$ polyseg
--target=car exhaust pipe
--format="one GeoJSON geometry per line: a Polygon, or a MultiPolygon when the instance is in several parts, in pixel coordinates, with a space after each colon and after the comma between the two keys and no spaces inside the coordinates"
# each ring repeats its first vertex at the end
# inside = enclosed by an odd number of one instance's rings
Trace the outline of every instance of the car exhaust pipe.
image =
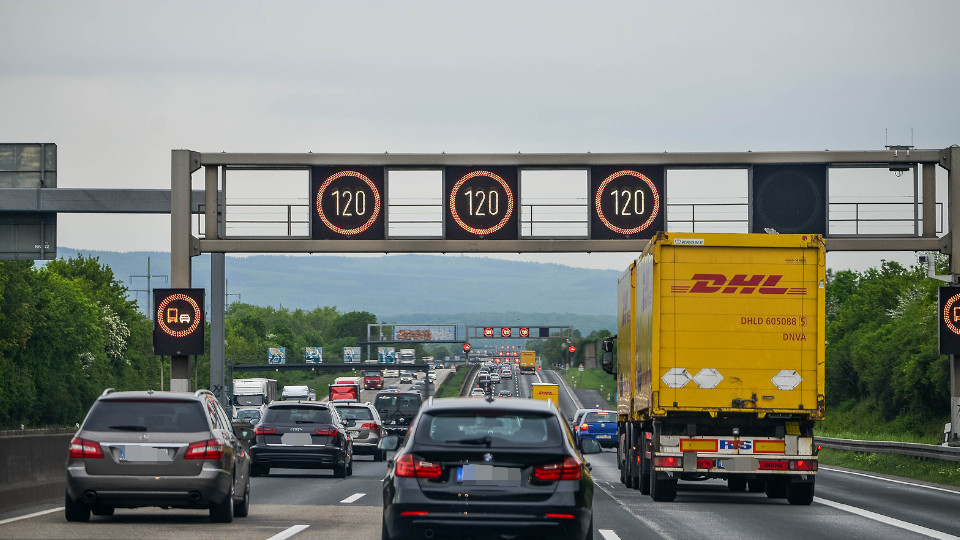
{"type": "Polygon", "coordinates": [[[93,491],[87,491],[82,494],[81,499],[85,504],[91,505],[95,503],[97,499],[97,494],[93,491]]]}
{"type": "Polygon", "coordinates": [[[431,540],[434,538],[435,534],[433,529],[432,529],[427,528],[424,532],[424,538],[427,540],[431,540]]]}
{"type": "Polygon", "coordinates": [[[189,499],[193,502],[198,502],[202,499],[202,495],[200,492],[196,491],[191,491],[188,495],[189,499]]]}

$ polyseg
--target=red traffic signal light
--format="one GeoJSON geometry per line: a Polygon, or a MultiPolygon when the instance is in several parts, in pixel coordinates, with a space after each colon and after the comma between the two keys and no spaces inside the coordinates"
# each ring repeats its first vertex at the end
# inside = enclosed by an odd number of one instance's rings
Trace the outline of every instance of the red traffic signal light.
{"type": "Polygon", "coordinates": [[[575,353],[576,351],[576,346],[572,345],[571,344],[568,348],[568,352],[571,353],[575,353]]]}
{"type": "Polygon", "coordinates": [[[471,347],[469,343],[464,343],[463,346],[463,351],[465,352],[469,352],[471,349],[471,347]]]}

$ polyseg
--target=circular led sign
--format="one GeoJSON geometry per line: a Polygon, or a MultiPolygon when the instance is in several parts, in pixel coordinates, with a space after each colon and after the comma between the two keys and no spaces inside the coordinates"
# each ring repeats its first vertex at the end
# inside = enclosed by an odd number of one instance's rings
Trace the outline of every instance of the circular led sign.
{"type": "Polygon", "coordinates": [[[600,222],[611,231],[621,235],[634,235],[646,230],[657,218],[660,214],[661,200],[660,191],[648,175],[635,170],[622,169],[606,176],[596,189],[594,195],[594,209],[600,222]]]}
{"type": "Polygon", "coordinates": [[[450,189],[447,198],[450,217],[459,229],[474,236],[483,237],[495,234],[509,224],[513,218],[516,203],[514,191],[509,183],[501,175],[489,170],[473,170],[461,176],[450,189]]]}
{"type": "Polygon", "coordinates": [[[191,334],[198,328],[202,320],[201,308],[193,298],[185,294],[175,293],[164,298],[158,303],[155,315],[157,324],[161,331],[175,338],[182,338],[191,334]]]}

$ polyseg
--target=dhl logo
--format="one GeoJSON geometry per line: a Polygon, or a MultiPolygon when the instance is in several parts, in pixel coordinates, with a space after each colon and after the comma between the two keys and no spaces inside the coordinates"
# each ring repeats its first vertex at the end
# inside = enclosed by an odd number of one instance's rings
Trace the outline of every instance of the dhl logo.
{"type": "Polygon", "coordinates": [[[697,293],[746,294],[754,293],[776,295],[806,295],[806,287],[777,287],[784,275],[753,275],[749,277],[745,274],[736,274],[730,280],[724,274],[694,274],[691,279],[696,282],[691,286],[671,286],[671,291],[675,293],[697,293]]]}

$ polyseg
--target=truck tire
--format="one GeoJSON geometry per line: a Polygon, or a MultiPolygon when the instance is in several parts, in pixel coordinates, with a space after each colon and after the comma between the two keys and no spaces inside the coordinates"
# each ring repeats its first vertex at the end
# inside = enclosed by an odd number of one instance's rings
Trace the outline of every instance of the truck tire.
{"type": "Polygon", "coordinates": [[[634,469],[635,457],[632,448],[628,447],[626,455],[626,460],[624,465],[625,477],[625,486],[632,489],[636,487],[634,485],[636,476],[634,473],[634,469]]]}
{"type": "Polygon", "coordinates": [[[764,480],[760,479],[751,479],[747,481],[748,491],[752,493],[761,493],[765,491],[765,484],[764,480]]]}
{"type": "Polygon", "coordinates": [[[791,482],[786,487],[786,498],[791,505],[810,505],[814,499],[815,486],[815,482],[791,482]]]}
{"type": "Polygon", "coordinates": [[[677,479],[657,479],[655,473],[650,475],[650,495],[653,500],[659,502],[671,502],[675,500],[677,493],[677,479]]]}
{"type": "Polygon", "coordinates": [[[769,499],[782,499],[786,497],[787,487],[786,479],[776,478],[770,478],[765,481],[765,492],[769,499]]]}
{"type": "Polygon", "coordinates": [[[650,464],[649,460],[647,459],[645,449],[641,449],[639,469],[639,485],[641,494],[646,495],[650,494],[651,479],[650,464]]]}
{"type": "Polygon", "coordinates": [[[742,492],[746,491],[747,487],[747,480],[743,478],[739,477],[732,477],[728,479],[728,487],[729,491],[734,492],[742,492]]]}

